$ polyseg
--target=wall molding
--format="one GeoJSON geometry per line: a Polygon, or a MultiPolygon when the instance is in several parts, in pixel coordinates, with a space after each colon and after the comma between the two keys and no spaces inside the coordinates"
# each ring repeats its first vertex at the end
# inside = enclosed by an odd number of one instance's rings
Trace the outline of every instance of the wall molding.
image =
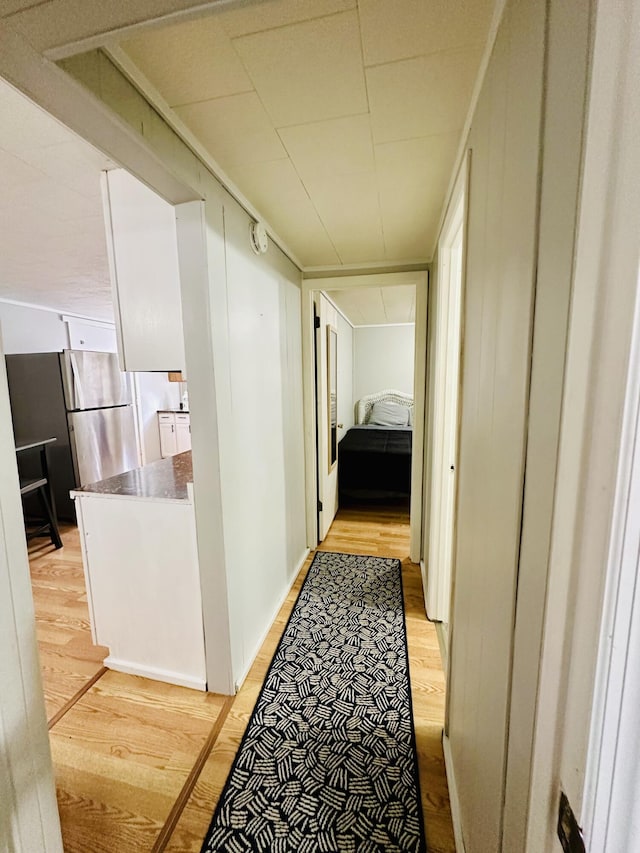
{"type": "Polygon", "coordinates": [[[0,297],[0,303],[2,303],[28,309],[43,311],[56,314],[65,322],[72,321],[81,321],[87,324],[111,329],[115,327],[115,322],[62,310],[62,309],[49,306],[45,306],[4,297],[0,297]]]}
{"type": "Polygon", "coordinates": [[[445,765],[453,827],[456,853],[466,853],[460,816],[460,806],[453,764],[453,760],[449,738],[443,733],[442,742],[445,761],[445,765]]]}

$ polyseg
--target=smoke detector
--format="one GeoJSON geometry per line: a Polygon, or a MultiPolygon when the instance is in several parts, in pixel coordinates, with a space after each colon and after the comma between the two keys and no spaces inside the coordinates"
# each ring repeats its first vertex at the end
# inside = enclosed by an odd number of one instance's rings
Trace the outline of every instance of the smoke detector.
{"type": "Polygon", "coordinates": [[[268,248],[268,236],[265,228],[263,224],[259,222],[252,222],[250,226],[250,240],[253,251],[258,255],[266,253],[268,248]]]}

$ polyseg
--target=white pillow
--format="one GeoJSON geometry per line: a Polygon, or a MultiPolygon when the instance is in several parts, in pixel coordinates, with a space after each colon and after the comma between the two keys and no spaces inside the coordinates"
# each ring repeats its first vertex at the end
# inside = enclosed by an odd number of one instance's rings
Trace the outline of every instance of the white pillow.
{"type": "Polygon", "coordinates": [[[369,419],[369,424],[373,424],[381,426],[408,426],[408,408],[404,406],[391,402],[374,402],[369,419]]]}

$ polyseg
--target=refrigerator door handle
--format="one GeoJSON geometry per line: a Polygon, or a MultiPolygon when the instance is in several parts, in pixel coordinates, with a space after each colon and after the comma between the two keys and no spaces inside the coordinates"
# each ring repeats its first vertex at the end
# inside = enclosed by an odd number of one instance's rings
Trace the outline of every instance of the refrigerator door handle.
{"type": "Polygon", "coordinates": [[[84,396],[78,367],[75,352],[69,350],[69,360],[73,376],[73,393],[76,404],[74,408],[84,409],[84,396]]]}

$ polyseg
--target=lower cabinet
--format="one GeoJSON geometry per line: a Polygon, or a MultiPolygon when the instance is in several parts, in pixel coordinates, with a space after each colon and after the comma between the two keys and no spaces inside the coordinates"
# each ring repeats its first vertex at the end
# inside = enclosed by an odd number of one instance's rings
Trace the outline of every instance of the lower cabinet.
{"type": "Polygon", "coordinates": [[[190,417],[189,413],[158,412],[158,416],[161,454],[163,458],[187,451],[191,449],[191,438],[190,417]]]}
{"type": "Polygon", "coordinates": [[[94,643],[109,647],[109,654],[103,663],[108,669],[206,691],[206,673],[201,594],[194,511],[191,494],[187,499],[172,499],[75,492],[77,516],[80,533],[91,627],[94,643]]]}

